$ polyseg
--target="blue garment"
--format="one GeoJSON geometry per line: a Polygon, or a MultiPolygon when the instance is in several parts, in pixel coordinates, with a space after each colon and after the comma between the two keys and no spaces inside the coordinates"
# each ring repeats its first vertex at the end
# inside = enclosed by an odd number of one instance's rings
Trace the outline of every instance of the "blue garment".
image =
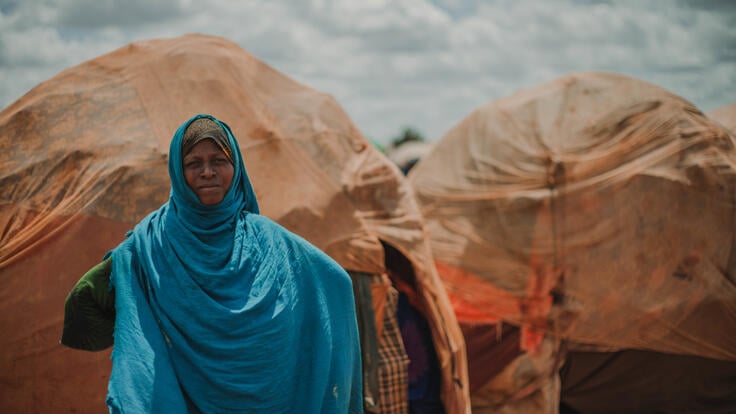
{"type": "Polygon", "coordinates": [[[241,157],[239,147],[228,126],[208,115],[197,115],[182,125],[172,139],[169,155],[169,172],[172,184],[170,200],[139,223],[124,242],[112,251],[113,263],[111,281],[115,289],[116,311],[112,372],[109,384],[107,403],[111,413],[362,413],[362,373],[354,300],[349,276],[336,262],[303,239],[257,213],[258,206],[241,157]],[[215,206],[203,205],[185,182],[182,170],[181,140],[188,124],[202,116],[216,121],[226,131],[233,151],[235,171],[232,183],[223,201],[215,206]]]}
{"type": "Polygon", "coordinates": [[[440,397],[441,381],[441,374],[431,334],[431,330],[425,317],[416,309],[412,306],[406,294],[400,291],[397,310],[397,317],[406,352],[410,362],[408,372],[409,389],[408,395],[411,414],[444,414],[444,407],[440,397]]]}

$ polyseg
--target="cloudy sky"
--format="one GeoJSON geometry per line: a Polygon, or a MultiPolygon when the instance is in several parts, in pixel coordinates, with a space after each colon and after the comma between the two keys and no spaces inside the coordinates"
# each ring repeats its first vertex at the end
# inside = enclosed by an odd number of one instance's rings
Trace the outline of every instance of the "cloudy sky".
{"type": "Polygon", "coordinates": [[[736,0],[262,0],[0,0],[0,108],[7,106],[37,84],[62,70],[135,41],[195,32],[226,37],[289,77],[334,96],[366,136],[387,144],[406,127],[412,127],[433,141],[480,105],[574,71],[601,70],[617,72],[655,83],[693,102],[705,112],[736,102],[736,0]]]}

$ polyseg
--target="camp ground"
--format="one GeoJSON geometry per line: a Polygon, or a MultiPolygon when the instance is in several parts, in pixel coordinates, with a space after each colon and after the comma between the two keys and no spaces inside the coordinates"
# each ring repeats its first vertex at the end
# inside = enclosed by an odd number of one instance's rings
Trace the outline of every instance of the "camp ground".
{"type": "Polygon", "coordinates": [[[209,113],[228,123],[238,140],[263,213],[323,249],[352,274],[363,352],[365,412],[406,412],[409,356],[413,350],[404,346],[395,313],[402,294],[410,297],[416,319],[425,324],[434,365],[430,371],[438,385],[437,397],[447,413],[468,413],[469,407],[465,345],[449,301],[436,271],[417,205],[401,172],[363,137],[333,97],[287,78],[226,39],[199,35],[137,42],[66,70],[40,84],[0,112],[0,183],[0,272],[3,281],[0,350],[0,411],[9,413],[52,412],[98,413],[104,410],[111,352],[87,353],[60,346],[65,296],[78,278],[123,239],[127,230],[168,198],[167,151],[176,126],[197,113],[209,113]]]}
{"type": "Polygon", "coordinates": [[[691,103],[655,85],[612,73],[582,72],[532,87],[480,107],[456,124],[408,174],[424,214],[437,266],[466,338],[473,413],[575,413],[732,412],[736,404],[736,226],[736,137],[719,123],[713,121],[691,103]]]}

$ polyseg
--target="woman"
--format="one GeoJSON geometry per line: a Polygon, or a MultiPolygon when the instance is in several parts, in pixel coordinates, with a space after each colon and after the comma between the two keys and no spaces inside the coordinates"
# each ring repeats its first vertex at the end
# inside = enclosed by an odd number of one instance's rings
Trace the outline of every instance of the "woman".
{"type": "Polygon", "coordinates": [[[349,277],[337,263],[300,237],[258,214],[258,205],[241,157],[240,149],[228,126],[210,115],[197,115],[180,126],[171,141],[168,165],[172,188],[168,202],[142,220],[119,246],[106,255],[105,261],[88,272],[71,291],[66,302],[62,344],[78,349],[97,350],[111,346],[114,322],[113,366],[108,389],[107,404],[111,412],[224,413],[261,412],[362,413],[360,350],[352,289],[349,277]]]}

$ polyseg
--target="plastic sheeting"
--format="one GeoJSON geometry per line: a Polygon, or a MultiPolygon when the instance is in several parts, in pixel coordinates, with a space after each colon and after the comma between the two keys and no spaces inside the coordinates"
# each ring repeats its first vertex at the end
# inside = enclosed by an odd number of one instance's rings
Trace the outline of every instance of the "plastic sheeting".
{"type": "Polygon", "coordinates": [[[178,38],[141,41],[73,67],[42,83],[0,113],[0,269],[3,318],[0,345],[0,412],[99,412],[103,406],[110,366],[108,352],[92,354],[65,349],[59,343],[66,292],[87,269],[99,262],[106,251],[122,241],[125,231],[168,198],[169,186],[166,163],[169,140],[178,125],[196,113],[210,113],[228,123],[238,139],[263,213],[311,241],[349,270],[377,274],[385,272],[382,240],[394,246],[412,261],[418,277],[419,295],[426,301],[443,377],[443,400],[449,413],[465,413],[469,409],[464,341],[435,267],[418,208],[407,182],[392,163],[371,146],[332,97],[290,80],[225,39],[189,34],[178,38]]]}
{"type": "Polygon", "coordinates": [[[736,133],[736,103],[734,103],[729,105],[722,107],[708,113],[708,116],[712,119],[720,123],[732,132],[736,133]]]}
{"type": "MultiPolygon", "coordinates": [[[[451,129],[409,175],[425,218],[438,268],[462,325],[508,322],[520,327],[521,359],[538,360],[525,365],[537,367],[494,387],[497,396],[506,391],[508,403],[549,387],[560,364],[562,340],[598,350],[637,349],[736,361],[736,245],[734,241],[736,194],[736,155],[733,136],[690,103],[654,85],[615,74],[603,73],[576,73],[482,106],[451,129]],[[547,363],[538,361],[539,353],[548,353],[547,363]],[[549,352],[549,340],[557,350],[549,352]]],[[[548,404],[549,412],[556,412],[556,404],[548,404]]]]}

